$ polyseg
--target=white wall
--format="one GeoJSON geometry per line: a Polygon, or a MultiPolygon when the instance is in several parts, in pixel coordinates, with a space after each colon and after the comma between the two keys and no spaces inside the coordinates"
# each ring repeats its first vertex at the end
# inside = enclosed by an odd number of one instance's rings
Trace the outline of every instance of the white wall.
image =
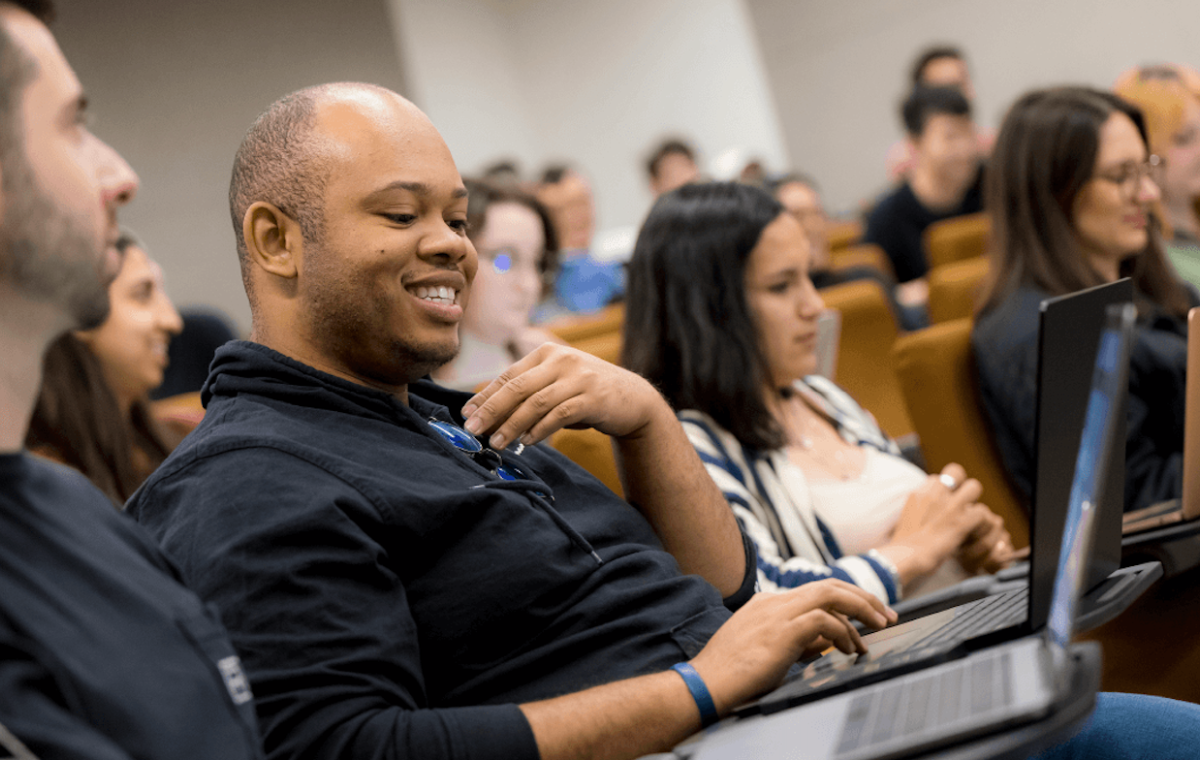
{"type": "Polygon", "coordinates": [[[392,0],[413,95],[446,137],[462,172],[469,173],[502,156],[516,156],[531,173],[550,160],[571,160],[590,176],[596,189],[598,224],[601,228],[639,224],[650,201],[642,168],[643,158],[654,142],[668,133],[689,135],[707,157],[736,144],[774,164],[787,163],[786,150],[748,15],[738,0],[392,0]]]}
{"type": "Polygon", "coordinates": [[[243,330],[249,328],[249,312],[240,279],[226,197],[234,153],[254,118],[278,97],[303,86],[344,79],[371,81],[403,92],[404,82],[384,0],[207,0],[197,3],[168,0],[59,0],[55,34],[89,95],[95,118],[94,131],[114,146],[139,174],[142,182],[139,195],[121,217],[141,235],[166,272],[169,292],[180,306],[213,305],[232,315],[243,330]]]}
{"type": "Polygon", "coordinates": [[[249,316],[238,275],[225,195],[233,152],[253,118],[279,95],[306,85],[340,79],[373,81],[411,95],[437,122],[465,172],[476,171],[493,158],[515,155],[532,172],[549,160],[575,159],[594,180],[601,227],[638,224],[650,200],[640,166],[649,146],[664,133],[688,133],[708,157],[734,144],[744,145],[775,169],[802,168],[818,177],[834,210],[852,210],[884,187],[882,155],[900,133],[896,111],[912,56],[928,42],[952,40],[968,50],[976,77],[978,120],[995,127],[1008,103],[1028,87],[1069,81],[1107,86],[1121,69],[1136,63],[1174,59],[1200,67],[1200,3],[1148,0],[1133,5],[1123,0],[836,0],[413,0],[207,0],[201,4],[155,0],[60,0],[56,34],[92,98],[99,133],[125,155],[143,179],[140,196],[123,215],[144,237],[167,271],[171,293],[181,305],[211,303],[233,314],[244,329],[249,316]]]}
{"type": "Polygon", "coordinates": [[[529,165],[541,156],[535,122],[526,102],[523,72],[509,29],[510,15],[494,3],[477,0],[393,0],[389,5],[396,30],[396,43],[407,69],[410,97],[431,117],[451,148],[460,169],[465,173],[499,156],[514,156],[529,165]]]}
{"type": "Polygon", "coordinates": [[[966,49],[975,79],[977,120],[986,126],[998,126],[1009,103],[1032,87],[1069,83],[1108,87],[1122,70],[1140,63],[1174,60],[1200,67],[1200,3],[1171,0],[1141,0],[1136,3],[1111,0],[853,0],[796,2],[792,0],[746,0],[757,34],[795,168],[811,173],[822,185],[828,204],[835,210],[851,210],[886,186],[882,161],[889,145],[902,136],[898,105],[906,90],[908,69],[914,56],[929,43],[951,41],[966,49]]]}

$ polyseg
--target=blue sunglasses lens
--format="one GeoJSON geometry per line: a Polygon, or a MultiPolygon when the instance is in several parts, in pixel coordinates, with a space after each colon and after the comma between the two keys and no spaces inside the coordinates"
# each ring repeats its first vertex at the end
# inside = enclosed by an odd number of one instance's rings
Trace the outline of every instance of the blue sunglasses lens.
{"type": "Polygon", "coordinates": [[[485,449],[481,443],[472,435],[464,429],[450,423],[434,419],[430,419],[429,424],[442,435],[449,442],[460,450],[471,455],[477,463],[496,474],[501,479],[507,481],[515,481],[521,478],[509,468],[503,465],[498,453],[490,449],[485,449]]]}
{"type": "Polygon", "coordinates": [[[429,424],[437,430],[452,444],[461,450],[471,453],[483,451],[483,446],[475,437],[465,430],[455,425],[438,420],[430,420],[429,424]]]}

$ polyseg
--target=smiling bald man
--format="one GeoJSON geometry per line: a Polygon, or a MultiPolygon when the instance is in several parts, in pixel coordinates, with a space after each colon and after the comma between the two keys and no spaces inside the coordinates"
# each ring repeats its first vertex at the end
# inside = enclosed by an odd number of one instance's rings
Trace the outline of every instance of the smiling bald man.
{"type": "Polygon", "coordinates": [[[564,346],[542,346],[476,396],[449,391],[421,378],[454,356],[478,258],[466,232],[467,193],[447,147],[424,113],[395,93],[368,85],[334,84],[294,93],[273,105],[251,128],[236,158],[229,200],[254,321],[251,339],[219,350],[204,392],[208,415],[131,502],[128,509],[161,540],[195,589],[219,606],[253,684],[268,755],[273,758],[476,758],[633,757],[672,745],[750,696],[774,684],[802,653],[831,641],[850,651],[861,644],[843,614],[880,627],[888,618],[882,602],[836,580],[753,601],[755,555],[664,400],[644,379],[564,346]],[[551,449],[534,444],[564,425],[592,426],[612,436],[623,464],[627,503],[551,449]],[[690,661],[714,703],[698,702],[674,665],[690,661]]]}

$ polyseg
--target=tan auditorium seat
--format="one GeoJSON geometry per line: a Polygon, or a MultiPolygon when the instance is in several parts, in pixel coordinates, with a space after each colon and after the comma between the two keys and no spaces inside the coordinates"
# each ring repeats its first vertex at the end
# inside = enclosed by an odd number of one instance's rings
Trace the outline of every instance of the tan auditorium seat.
{"type": "Polygon", "coordinates": [[[1029,545],[1029,528],[1027,514],[1017,493],[1009,483],[998,452],[992,441],[978,393],[976,370],[970,345],[971,319],[960,319],[929,327],[897,339],[894,351],[896,370],[921,447],[928,472],[938,472],[949,462],[959,462],[970,476],[979,480],[983,487],[982,501],[1003,518],[1016,549],[1029,545]]]}
{"type": "Polygon", "coordinates": [[[900,331],[881,285],[874,281],[856,281],[821,289],[820,294],[827,308],[837,309],[841,314],[841,334],[838,347],[837,367],[834,380],[862,406],[874,415],[883,430],[894,439],[909,436],[913,429],[894,369],[891,350],[900,331]]]}

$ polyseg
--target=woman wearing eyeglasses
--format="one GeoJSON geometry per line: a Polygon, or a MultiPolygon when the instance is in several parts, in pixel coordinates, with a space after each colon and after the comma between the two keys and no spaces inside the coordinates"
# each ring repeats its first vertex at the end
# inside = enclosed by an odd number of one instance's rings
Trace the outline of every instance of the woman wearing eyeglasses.
{"type": "Polygon", "coordinates": [[[1162,159],[1154,178],[1162,194],[1161,207],[1171,234],[1164,242],[1166,253],[1181,275],[1194,285],[1200,285],[1200,216],[1197,212],[1197,202],[1200,198],[1200,88],[1200,73],[1172,64],[1134,68],[1122,75],[1113,88],[1119,96],[1140,108],[1143,112],[1150,151],[1162,159]]]}
{"type": "Polygon", "coordinates": [[[518,190],[470,180],[466,182],[469,192],[468,221],[469,236],[478,252],[479,266],[460,328],[460,352],[454,361],[442,367],[434,376],[439,382],[461,390],[472,390],[482,383],[491,381],[513,363],[545,342],[561,342],[551,334],[530,325],[530,315],[545,293],[549,275],[554,272],[557,253],[557,240],[549,215],[538,200],[518,190]]]}
{"type": "Polygon", "coordinates": [[[1060,88],[1032,92],[1019,99],[1009,112],[1000,131],[987,178],[986,204],[993,214],[990,273],[984,283],[972,338],[982,395],[1004,463],[1015,484],[1029,495],[1032,489],[1035,388],[1039,302],[1129,276],[1133,279],[1140,323],[1131,357],[1127,428],[1125,493],[1127,511],[1180,495],[1186,353],[1186,311],[1198,302],[1194,292],[1181,282],[1164,256],[1154,208],[1161,195],[1154,177],[1160,160],[1148,151],[1143,115],[1136,107],[1108,92],[1083,88],[1060,88]]]}
{"type": "Polygon", "coordinates": [[[963,568],[995,570],[1007,560],[1012,548],[1000,519],[978,501],[982,489],[957,464],[930,476],[906,461],[869,415],[833,383],[814,376],[817,315],[824,307],[809,277],[811,253],[807,237],[795,218],[765,191],[731,182],[686,186],[659,198],[643,226],[630,264],[622,363],[653,382],[677,411],[692,442],[758,550],[760,583],[764,589],[783,589],[830,576],[852,582],[888,602],[963,577],[963,568]]]}

